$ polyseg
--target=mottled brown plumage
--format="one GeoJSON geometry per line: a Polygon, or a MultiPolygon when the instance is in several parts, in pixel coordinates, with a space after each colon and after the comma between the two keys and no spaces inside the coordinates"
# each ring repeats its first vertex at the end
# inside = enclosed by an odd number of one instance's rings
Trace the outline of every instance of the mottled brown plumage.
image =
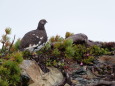
{"type": "Polygon", "coordinates": [[[38,26],[36,30],[33,30],[25,34],[21,41],[20,48],[22,50],[26,50],[27,49],[31,51],[35,51],[33,50],[37,49],[39,50],[43,45],[44,44],[45,44],[47,40],[47,36],[46,31],[44,25],[48,22],[44,19],[43,19],[39,21],[38,26]]]}

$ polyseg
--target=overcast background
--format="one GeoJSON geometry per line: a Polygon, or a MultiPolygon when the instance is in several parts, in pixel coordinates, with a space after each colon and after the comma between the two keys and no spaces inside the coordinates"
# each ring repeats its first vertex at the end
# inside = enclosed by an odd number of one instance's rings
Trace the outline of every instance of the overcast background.
{"type": "MultiPolygon", "coordinates": [[[[16,35],[16,40],[17,38],[21,38],[25,35],[23,34],[27,33],[27,32],[37,28],[38,23],[40,19],[46,19],[48,22],[45,26],[48,36],[49,37],[57,35],[57,34],[63,37],[67,31],[74,33],[83,33],[87,35],[90,40],[97,41],[115,41],[115,0],[0,0],[0,38],[1,40],[1,35],[4,34],[4,30],[7,26],[8,27],[12,28],[12,33],[10,37],[13,38],[14,35],[16,35]]],[[[0,46],[1,48],[1,44],[0,46]]]]}

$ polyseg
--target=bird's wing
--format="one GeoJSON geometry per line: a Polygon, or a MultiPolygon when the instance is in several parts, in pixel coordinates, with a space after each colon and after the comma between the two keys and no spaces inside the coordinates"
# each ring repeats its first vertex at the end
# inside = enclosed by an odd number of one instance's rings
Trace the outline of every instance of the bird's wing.
{"type": "Polygon", "coordinates": [[[38,33],[34,30],[32,31],[31,31],[25,34],[21,41],[21,48],[25,48],[30,46],[31,44],[31,46],[39,43],[40,39],[39,34],[36,34],[38,33]]]}

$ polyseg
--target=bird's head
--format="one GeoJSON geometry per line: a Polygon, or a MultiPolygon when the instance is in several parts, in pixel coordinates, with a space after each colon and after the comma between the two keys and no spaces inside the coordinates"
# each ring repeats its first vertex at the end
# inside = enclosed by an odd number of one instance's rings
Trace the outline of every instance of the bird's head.
{"type": "Polygon", "coordinates": [[[39,22],[39,24],[45,25],[47,22],[45,19],[41,19],[39,22]]]}

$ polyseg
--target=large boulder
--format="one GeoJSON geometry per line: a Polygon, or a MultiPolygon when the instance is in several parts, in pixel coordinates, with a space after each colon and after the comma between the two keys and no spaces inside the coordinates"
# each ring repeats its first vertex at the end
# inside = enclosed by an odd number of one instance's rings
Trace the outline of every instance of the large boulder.
{"type": "Polygon", "coordinates": [[[73,35],[67,38],[68,39],[72,39],[74,43],[86,43],[88,41],[88,37],[84,34],[83,33],[79,33],[74,35],[73,35]]]}
{"type": "Polygon", "coordinates": [[[57,86],[63,83],[64,79],[63,75],[62,74],[57,68],[51,67],[47,68],[51,71],[47,73],[45,73],[43,72],[35,61],[29,60],[24,60],[20,66],[22,70],[22,73],[21,74],[28,77],[30,79],[29,82],[29,86],[57,86]]]}
{"type": "Polygon", "coordinates": [[[73,41],[73,43],[78,44],[83,44],[84,43],[88,45],[86,46],[92,46],[96,45],[100,47],[102,46],[102,42],[95,41],[97,42],[90,40],[89,41],[87,36],[88,35],[86,35],[82,33],[79,33],[68,37],[67,39],[72,39],[73,41]]]}

